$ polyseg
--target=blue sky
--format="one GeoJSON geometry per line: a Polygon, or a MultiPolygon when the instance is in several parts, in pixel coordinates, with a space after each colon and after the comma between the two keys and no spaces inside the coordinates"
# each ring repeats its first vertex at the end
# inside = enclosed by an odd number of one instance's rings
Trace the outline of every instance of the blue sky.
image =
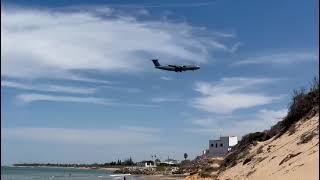
{"type": "Polygon", "coordinates": [[[266,129],[285,116],[292,89],[308,86],[313,78],[319,74],[318,30],[318,1],[287,0],[279,1],[234,1],[228,0],[204,1],[70,1],[43,1],[38,0],[28,1],[13,0],[9,2],[1,0],[1,93],[1,157],[3,165],[21,162],[54,162],[87,163],[109,161],[131,157],[136,161],[150,158],[151,154],[156,154],[164,159],[169,156],[181,160],[185,151],[192,159],[207,147],[209,139],[217,138],[221,135],[236,135],[240,137],[247,133],[266,129]],[[159,58],[161,64],[200,64],[200,71],[181,73],[164,72],[153,68],[150,58],[159,58]]]}

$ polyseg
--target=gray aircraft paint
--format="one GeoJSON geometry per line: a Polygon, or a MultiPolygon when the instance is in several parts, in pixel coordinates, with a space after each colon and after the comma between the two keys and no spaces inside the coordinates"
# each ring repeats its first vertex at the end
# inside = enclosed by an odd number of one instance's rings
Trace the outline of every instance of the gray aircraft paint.
{"type": "Polygon", "coordinates": [[[163,70],[179,72],[185,71],[192,70],[192,71],[200,69],[200,66],[198,65],[181,65],[183,66],[177,65],[171,65],[161,66],[157,59],[153,59],[152,61],[154,64],[155,68],[163,70]]]}

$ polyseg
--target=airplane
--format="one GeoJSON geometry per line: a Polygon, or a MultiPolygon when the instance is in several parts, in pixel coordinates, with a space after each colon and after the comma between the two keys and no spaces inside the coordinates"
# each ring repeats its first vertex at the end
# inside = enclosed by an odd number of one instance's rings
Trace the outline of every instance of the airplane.
{"type": "Polygon", "coordinates": [[[155,68],[163,70],[179,72],[185,71],[192,70],[192,71],[200,69],[200,66],[198,65],[181,65],[183,66],[177,65],[171,65],[161,66],[159,62],[158,63],[158,59],[154,59],[152,60],[155,67],[155,68]]]}

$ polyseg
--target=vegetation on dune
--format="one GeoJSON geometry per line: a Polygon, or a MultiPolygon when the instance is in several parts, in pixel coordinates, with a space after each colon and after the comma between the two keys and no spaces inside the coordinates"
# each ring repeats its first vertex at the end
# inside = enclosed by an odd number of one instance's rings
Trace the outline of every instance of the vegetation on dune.
{"type": "MultiPolygon", "coordinates": [[[[237,164],[239,159],[245,158],[249,151],[249,146],[254,145],[258,142],[265,141],[271,138],[277,138],[284,134],[285,132],[290,131],[294,131],[295,123],[307,116],[311,117],[316,114],[319,110],[319,79],[314,77],[311,87],[307,93],[303,87],[299,90],[294,90],[292,95],[292,99],[289,105],[288,112],[287,116],[283,118],[283,120],[278,122],[278,123],[270,128],[270,129],[263,132],[257,132],[248,134],[242,137],[241,141],[237,145],[233,147],[230,153],[229,152],[223,161],[221,171],[227,167],[231,167],[237,164]]],[[[314,134],[307,136],[306,134],[301,141],[304,143],[308,141],[312,138],[314,134]]],[[[246,161],[249,161],[248,157],[246,161]]]]}

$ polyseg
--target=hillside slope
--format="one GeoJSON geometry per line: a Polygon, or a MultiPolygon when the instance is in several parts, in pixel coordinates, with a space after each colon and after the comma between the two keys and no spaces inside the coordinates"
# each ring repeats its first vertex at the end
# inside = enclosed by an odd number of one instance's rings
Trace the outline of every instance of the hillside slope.
{"type": "Polygon", "coordinates": [[[253,143],[247,147],[248,151],[244,151],[244,155],[237,159],[234,159],[230,166],[224,167],[223,163],[220,158],[213,158],[210,160],[211,164],[201,169],[195,174],[186,178],[188,180],[204,179],[225,180],[275,180],[305,180],[303,179],[314,180],[319,179],[319,112],[316,112],[302,119],[295,124],[285,133],[278,137],[274,137],[266,141],[253,143]]]}
{"type": "Polygon", "coordinates": [[[236,165],[223,171],[219,174],[218,179],[232,179],[265,180],[270,179],[274,180],[281,179],[306,179],[310,180],[315,179],[319,179],[319,112],[315,116],[302,120],[295,124],[295,131],[293,132],[288,131],[277,139],[273,138],[263,142],[258,142],[258,144],[250,147],[249,155],[239,160],[236,165]]]}
{"type": "Polygon", "coordinates": [[[278,180],[293,179],[298,180],[309,179],[307,180],[319,179],[319,80],[315,79],[313,85],[307,93],[302,89],[297,91],[295,90],[288,110],[288,114],[280,121],[269,129],[262,132],[256,132],[250,133],[242,137],[241,141],[221,160],[217,162],[214,158],[207,162],[215,162],[215,168],[210,167],[210,163],[198,168],[196,173],[186,178],[189,180],[196,179],[242,180],[240,179],[253,180],[270,180],[278,180]]]}

